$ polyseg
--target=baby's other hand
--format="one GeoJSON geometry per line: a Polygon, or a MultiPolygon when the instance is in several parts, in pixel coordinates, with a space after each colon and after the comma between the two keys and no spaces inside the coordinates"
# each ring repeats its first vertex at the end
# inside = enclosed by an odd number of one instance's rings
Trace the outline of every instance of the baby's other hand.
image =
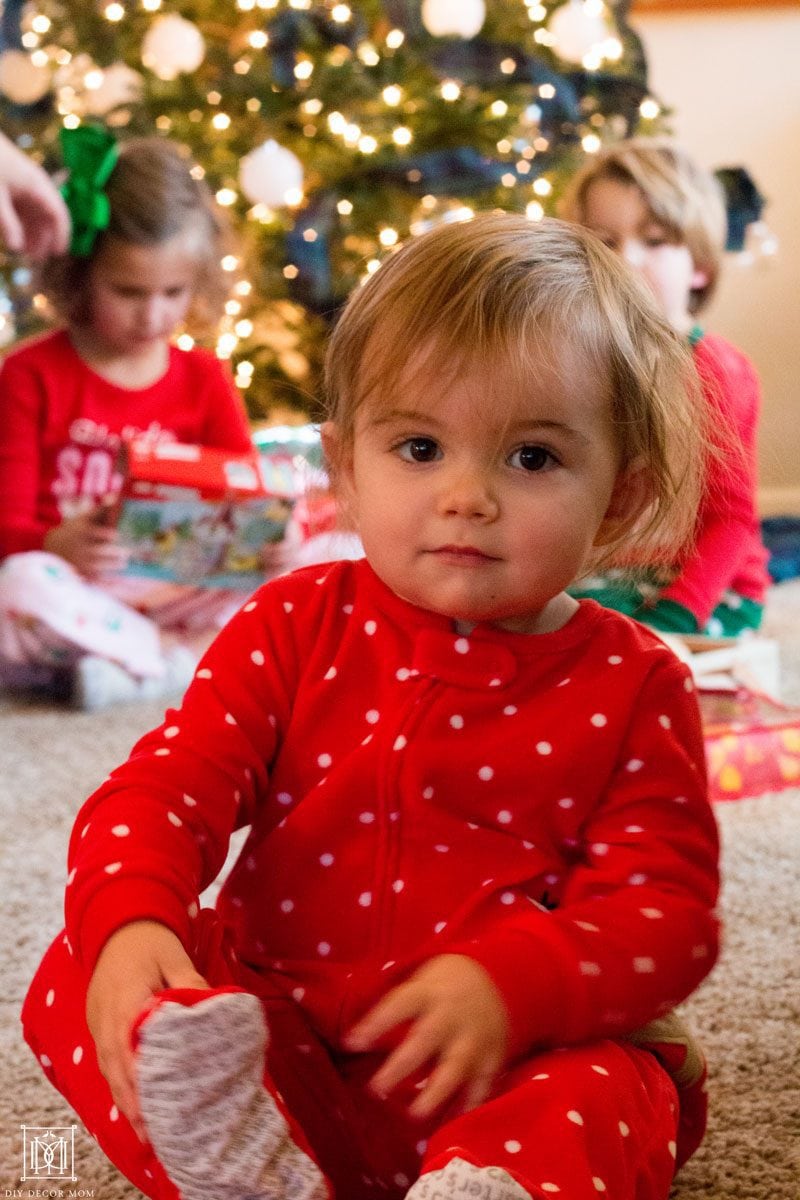
{"type": "Polygon", "coordinates": [[[509,1035],[507,1013],[500,994],[485,969],[466,955],[446,954],[432,958],[403,983],[391,990],[354,1028],[346,1040],[347,1048],[355,1052],[370,1050],[390,1031],[410,1022],[409,1030],[373,1077],[370,1085],[376,1093],[386,1095],[417,1071],[430,1066],[430,1073],[409,1111],[418,1118],[427,1118],[459,1093],[464,1095],[464,1111],[484,1102],[506,1057],[509,1035]]]}
{"type": "Polygon", "coordinates": [[[92,579],[123,569],[129,556],[127,549],[119,542],[116,528],[105,523],[106,506],[101,504],[94,510],[65,520],[48,531],[44,540],[44,549],[63,558],[87,578],[92,579]]]}
{"type": "Polygon", "coordinates": [[[136,1093],[131,1032],[133,1024],[154,994],[165,988],[191,988],[206,989],[210,986],[197,972],[178,937],[167,927],[155,921],[136,921],[120,928],[107,941],[97,961],[87,992],[87,1023],[95,1044],[100,1069],[107,1081],[118,1109],[130,1120],[138,1136],[144,1141],[146,1135],[136,1093]]]}

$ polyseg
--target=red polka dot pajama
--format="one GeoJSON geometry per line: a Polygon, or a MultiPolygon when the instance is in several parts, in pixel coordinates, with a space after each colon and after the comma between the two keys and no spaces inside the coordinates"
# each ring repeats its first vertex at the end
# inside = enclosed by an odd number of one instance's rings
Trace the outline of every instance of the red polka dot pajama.
{"type": "Polygon", "coordinates": [[[71,841],[66,936],[54,942],[31,988],[23,1016],[27,1038],[46,1071],[122,1171],[156,1200],[178,1195],[156,1159],[115,1109],[97,1067],[83,1012],[86,984],[106,938],[131,919],[154,918],[174,930],[212,985],[237,985],[261,998],[270,1032],[266,1069],[339,1198],[403,1195],[416,1176],[457,1156],[477,1165],[500,1165],[535,1198],[665,1200],[676,1165],[702,1137],[702,1111],[679,1131],[678,1092],[656,1055],[629,1042],[626,1035],[683,1001],[708,973],[716,957],[717,834],[705,787],[703,742],[688,671],[650,631],[588,600],[561,631],[528,637],[479,626],[467,637],[454,633],[449,619],[419,610],[388,591],[363,560],[301,570],[262,588],[223,631],[206,656],[180,708],[144,738],[80,811],[71,841]],[[381,1101],[365,1088],[380,1058],[346,1053],[343,1039],[358,1018],[424,961],[443,953],[468,954],[487,970],[503,998],[512,1032],[511,1059],[490,1100],[466,1115],[454,1108],[421,1125],[405,1114],[415,1081],[381,1101]],[[250,825],[248,840],[220,896],[217,915],[198,911],[198,896],[220,871],[232,830],[250,825]]]}

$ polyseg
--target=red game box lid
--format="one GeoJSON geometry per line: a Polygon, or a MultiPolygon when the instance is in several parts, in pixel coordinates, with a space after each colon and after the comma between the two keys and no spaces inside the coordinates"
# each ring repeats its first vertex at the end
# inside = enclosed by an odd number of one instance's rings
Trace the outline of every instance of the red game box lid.
{"type": "Polygon", "coordinates": [[[124,476],[123,494],[129,496],[151,496],[163,487],[192,489],[204,497],[256,498],[263,497],[289,497],[292,493],[292,481],[263,461],[258,451],[234,452],[226,449],[175,442],[154,443],[145,439],[134,439],[124,443],[121,451],[120,469],[124,476]]]}

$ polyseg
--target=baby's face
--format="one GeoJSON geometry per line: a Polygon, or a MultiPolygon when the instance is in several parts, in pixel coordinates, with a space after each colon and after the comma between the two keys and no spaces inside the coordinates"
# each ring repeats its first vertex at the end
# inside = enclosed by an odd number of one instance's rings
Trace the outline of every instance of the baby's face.
{"type": "Polygon", "coordinates": [[[385,406],[364,402],[358,410],[352,451],[342,466],[341,478],[369,559],[376,573],[398,594],[417,605],[469,625],[485,621],[507,630],[534,633],[559,627],[568,617],[562,591],[584,567],[618,489],[619,463],[605,383],[579,362],[567,363],[563,352],[558,367],[542,365],[535,380],[519,381],[501,367],[465,371],[444,382],[431,365],[434,355],[412,361],[385,406]]]}
{"type": "Polygon", "coordinates": [[[608,178],[598,178],[588,186],[583,205],[582,223],[596,233],[606,245],[625,260],[642,278],[651,289],[670,324],[681,334],[688,333],[694,322],[689,310],[692,291],[708,284],[707,274],[695,267],[690,250],[685,243],[675,241],[674,236],[651,212],[640,189],[635,184],[608,178]]]}

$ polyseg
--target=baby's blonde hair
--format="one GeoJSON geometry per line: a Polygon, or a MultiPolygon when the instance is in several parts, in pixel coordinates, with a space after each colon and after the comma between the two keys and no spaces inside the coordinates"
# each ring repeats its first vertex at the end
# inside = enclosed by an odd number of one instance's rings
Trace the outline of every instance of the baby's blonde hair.
{"type": "Polygon", "coordinates": [[[636,186],[654,219],[663,225],[674,241],[688,246],[695,268],[706,275],[706,283],[690,292],[688,310],[696,314],[709,302],[718,281],[727,234],[727,220],[723,190],[715,177],[700,167],[682,147],[668,137],[637,137],[609,144],[587,161],[570,182],[559,206],[559,214],[569,220],[584,222],[587,194],[593,184],[601,180],[611,180],[636,186]]]}
{"type": "MultiPolygon", "coordinates": [[[[326,396],[329,416],[336,429],[337,458],[347,455],[354,440],[357,412],[363,404],[379,409],[392,404],[415,359],[440,362],[445,378],[482,367],[502,366],[522,381],[536,379],[544,362],[563,370],[559,342],[578,352],[588,374],[605,384],[622,470],[636,470],[642,499],[602,552],[603,564],[622,560],[635,542],[648,561],[665,561],[691,541],[702,480],[705,441],[702,403],[690,353],[657,309],[652,298],[621,261],[593,235],[578,226],[552,218],[536,223],[505,213],[485,213],[468,222],[443,225],[403,246],[351,296],[330,339],[326,363],[326,396]]],[[[486,403],[498,403],[494,392],[486,403]]]]}

